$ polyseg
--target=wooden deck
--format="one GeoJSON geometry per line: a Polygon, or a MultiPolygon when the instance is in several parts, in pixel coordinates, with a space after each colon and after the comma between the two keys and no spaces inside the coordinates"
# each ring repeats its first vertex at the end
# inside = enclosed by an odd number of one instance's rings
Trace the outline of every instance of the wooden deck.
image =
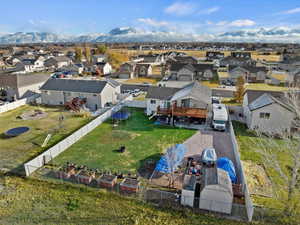
{"type": "Polygon", "coordinates": [[[200,109],[196,108],[189,108],[179,107],[167,108],[161,109],[163,108],[158,107],[157,112],[158,115],[183,116],[198,118],[207,118],[207,110],[200,109]]]}

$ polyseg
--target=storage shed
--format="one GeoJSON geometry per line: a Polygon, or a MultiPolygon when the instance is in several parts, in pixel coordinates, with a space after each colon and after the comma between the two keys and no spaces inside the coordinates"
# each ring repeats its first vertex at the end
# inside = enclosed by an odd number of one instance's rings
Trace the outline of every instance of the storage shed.
{"type": "Polygon", "coordinates": [[[231,213],[233,198],[232,183],[229,176],[227,172],[218,168],[214,167],[212,168],[205,168],[201,181],[200,193],[199,208],[202,209],[229,214],[231,213]]]}
{"type": "Polygon", "coordinates": [[[193,207],[194,205],[195,188],[196,186],[196,176],[194,175],[185,175],[184,178],[183,187],[181,195],[181,205],[193,207]]]}

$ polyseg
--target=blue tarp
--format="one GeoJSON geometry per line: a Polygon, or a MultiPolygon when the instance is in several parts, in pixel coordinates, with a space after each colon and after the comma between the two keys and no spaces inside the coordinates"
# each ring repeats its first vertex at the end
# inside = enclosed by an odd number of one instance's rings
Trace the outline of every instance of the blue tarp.
{"type": "Polygon", "coordinates": [[[117,112],[112,115],[112,119],[119,120],[125,120],[129,118],[130,114],[129,112],[124,111],[121,111],[117,112]]]}
{"type": "MultiPolygon", "coordinates": [[[[186,148],[185,145],[181,144],[176,144],[175,146],[167,150],[170,151],[174,151],[174,154],[171,154],[175,156],[174,159],[174,169],[176,169],[181,163],[184,158],[185,152],[186,152],[186,148]]],[[[166,173],[170,173],[171,171],[171,170],[168,165],[167,158],[166,160],[166,155],[163,155],[160,160],[157,162],[155,170],[161,172],[166,173]]]]}
{"type": "Polygon", "coordinates": [[[234,165],[233,164],[231,160],[225,157],[224,157],[217,159],[217,167],[226,171],[227,172],[228,172],[230,178],[233,183],[237,183],[237,178],[234,165]]]}

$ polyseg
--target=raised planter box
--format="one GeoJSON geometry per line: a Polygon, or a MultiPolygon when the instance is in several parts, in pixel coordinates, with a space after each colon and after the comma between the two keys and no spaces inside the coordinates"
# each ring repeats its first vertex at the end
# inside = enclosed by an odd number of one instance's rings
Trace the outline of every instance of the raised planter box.
{"type": "Polygon", "coordinates": [[[98,182],[98,186],[102,188],[113,188],[117,182],[117,176],[113,175],[103,175],[96,181],[98,182]]]}
{"type": "Polygon", "coordinates": [[[136,180],[138,179],[125,178],[120,184],[120,190],[123,192],[134,193],[138,192],[140,185],[140,181],[136,180]]]}

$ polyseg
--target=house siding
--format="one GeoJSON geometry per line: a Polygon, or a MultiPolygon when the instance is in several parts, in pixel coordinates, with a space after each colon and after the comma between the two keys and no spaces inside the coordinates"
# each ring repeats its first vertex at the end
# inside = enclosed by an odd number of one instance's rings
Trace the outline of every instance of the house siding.
{"type": "Polygon", "coordinates": [[[273,103],[273,104],[260,108],[250,112],[249,125],[247,126],[251,129],[257,129],[261,131],[261,132],[273,134],[280,134],[286,131],[290,131],[291,125],[294,118],[294,114],[288,110],[277,103],[273,103]],[[270,113],[270,119],[260,118],[260,113],[270,113]]]}

